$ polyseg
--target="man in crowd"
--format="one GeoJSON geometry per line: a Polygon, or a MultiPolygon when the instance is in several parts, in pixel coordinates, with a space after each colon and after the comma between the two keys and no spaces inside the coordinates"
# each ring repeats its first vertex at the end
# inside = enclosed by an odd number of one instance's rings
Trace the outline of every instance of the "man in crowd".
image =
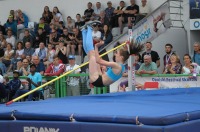
{"type": "Polygon", "coordinates": [[[136,74],[140,75],[144,74],[148,74],[152,75],[153,74],[157,74],[157,68],[156,63],[152,62],[151,57],[150,55],[145,55],[144,58],[144,64],[143,62],[138,70],[137,72],[136,70],[136,74]]]}
{"type": "Polygon", "coordinates": [[[165,51],[166,53],[163,58],[164,66],[163,72],[164,71],[167,65],[171,64],[170,58],[171,56],[174,52],[171,50],[173,50],[173,46],[170,44],[166,44],[165,47],[165,51]]]}
{"type": "Polygon", "coordinates": [[[200,65],[200,43],[199,42],[195,42],[193,46],[194,49],[193,62],[198,63],[196,64],[200,65]]]}

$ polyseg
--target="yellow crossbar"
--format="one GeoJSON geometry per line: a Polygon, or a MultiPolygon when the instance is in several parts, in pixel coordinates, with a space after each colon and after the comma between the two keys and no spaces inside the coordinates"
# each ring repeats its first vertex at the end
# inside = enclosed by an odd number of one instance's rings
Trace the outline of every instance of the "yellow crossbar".
{"type": "MultiPolygon", "coordinates": [[[[88,64],[89,64],[89,62],[85,62],[85,63],[74,69],[63,74],[64,75],[59,76],[56,78],[48,82],[47,82],[44,84],[26,93],[10,101],[5,104],[8,105],[12,104],[12,103],[17,101],[29,95],[30,94],[31,94],[36,91],[40,89],[41,88],[43,88],[48,85],[65,76],[82,67],[88,64]]],[[[120,45],[100,55],[100,57],[101,57],[119,48],[127,44],[125,43],[127,42],[123,43],[120,45]]]]}

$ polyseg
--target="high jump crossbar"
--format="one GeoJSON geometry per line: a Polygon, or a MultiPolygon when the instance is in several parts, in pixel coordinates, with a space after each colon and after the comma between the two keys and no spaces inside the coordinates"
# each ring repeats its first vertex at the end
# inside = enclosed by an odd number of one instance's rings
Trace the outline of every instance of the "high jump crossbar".
{"type": "MultiPolygon", "coordinates": [[[[78,67],[65,73],[60,76],[59,76],[56,78],[48,82],[47,82],[44,84],[26,93],[10,101],[5,104],[8,105],[12,104],[12,103],[17,101],[27,96],[40,89],[43,88],[48,85],[65,76],[82,67],[90,63],[88,62],[90,61],[86,62],[78,67]]],[[[126,45],[126,42],[123,43],[116,47],[111,49],[108,51],[100,55],[100,57],[101,57],[119,48],[126,45]]]]}

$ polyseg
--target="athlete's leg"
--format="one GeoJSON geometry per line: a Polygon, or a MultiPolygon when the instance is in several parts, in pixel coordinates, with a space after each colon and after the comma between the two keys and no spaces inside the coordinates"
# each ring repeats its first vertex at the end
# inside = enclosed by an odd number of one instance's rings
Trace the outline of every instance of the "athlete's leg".
{"type": "Polygon", "coordinates": [[[88,54],[88,51],[86,45],[87,34],[87,30],[85,29],[82,30],[83,43],[83,47],[86,54],[88,54]]]}
{"type": "Polygon", "coordinates": [[[93,40],[92,35],[92,27],[91,26],[87,26],[87,35],[86,40],[87,38],[86,43],[86,48],[89,53],[90,50],[94,50],[93,40]]]}

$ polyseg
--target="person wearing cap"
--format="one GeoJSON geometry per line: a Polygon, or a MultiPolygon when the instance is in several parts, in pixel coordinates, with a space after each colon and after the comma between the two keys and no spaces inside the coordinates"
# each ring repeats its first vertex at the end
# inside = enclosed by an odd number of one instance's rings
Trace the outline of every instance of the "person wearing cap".
{"type": "MultiPolygon", "coordinates": [[[[35,89],[35,88],[40,86],[42,81],[42,77],[40,73],[38,72],[36,72],[36,66],[35,64],[31,64],[30,67],[30,74],[28,76],[27,80],[29,87],[29,89],[21,89],[17,90],[16,95],[15,93],[14,98],[16,98],[21,95],[26,93],[30,91],[28,90],[32,90],[35,89]]],[[[43,94],[42,89],[38,89],[40,90],[33,92],[35,93],[29,94],[28,99],[28,101],[32,101],[33,97],[37,96],[35,95],[43,94]]]]}
{"type": "Polygon", "coordinates": [[[17,70],[13,71],[13,79],[11,81],[10,80],[8,84],[9,88],[9,100],[11,100],[15,97],[14,96],[18,90],[19,90],[21,86],[21,82],[19,78],[19,72],[20,71],[17,70]]]}
{"type": "Polygon", "coordinates": [[[8,29],[12,29],[13,35],[17,36],[17,23],[14,19],[13,21],[13,16],[11,15],[9,15],[8,20],[4,25],[6,32],[8,29]]]}
{"type": "MultiPolygon", "coordinates": [[[[70,96],[76,96],[80,95],[79,80],[80,77],[76,77],[78,76],[74,77],[70,76],[71,77],[67,77],[67,95],[70,96]]],[[[69,64],[66,68],[66,72],[70,71],[70,70],[76,69],[75,71],[74,71],[70,74],[79,74],[81,71],[81,69],[77,67],[80,67],[78,66],[80,65],[75,64],[75,57],[74,55],[70,55],[68,56],[69,62],[69,64]],[[78,68],[79,69],[77,69],[75,68],[78,68]]]]}
{"type": "Polygon", "coordinates": [[[44,74],[46,76],[59,76],[64,73],[65,69],[65,65],[62,63],[60,63],[60,58],[57,56],[55,56],[53,60],[53,62],[46,70],[44,74]]]}

